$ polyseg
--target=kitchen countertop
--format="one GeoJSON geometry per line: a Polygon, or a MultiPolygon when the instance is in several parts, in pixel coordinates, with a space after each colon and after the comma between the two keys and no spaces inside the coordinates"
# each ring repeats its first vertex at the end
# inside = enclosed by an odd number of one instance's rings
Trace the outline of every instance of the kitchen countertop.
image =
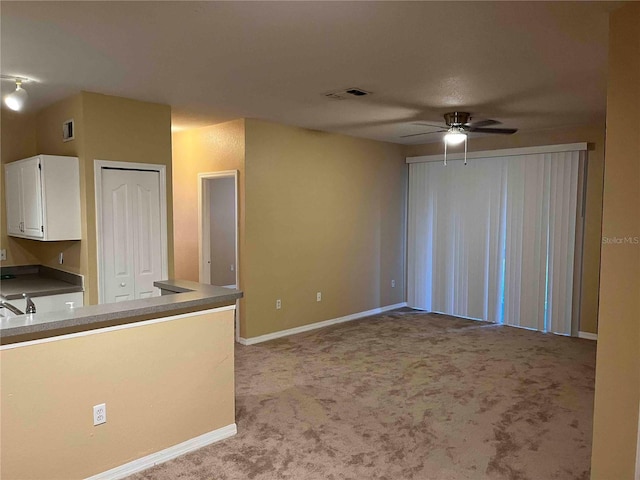
{"type": "Polygon", "coordinates": [[[95,305],[53,312],[21,315],[0,320],[0,340],[2,344],[16,343],[27,340],[33,340],[82,331],[145,320],[150,316],[164,317],[188,309],[201,310],[234,304],[236,300],[242,297],[243,293],[238,290],[181,280],[154,281],[154,285],[163,291],[163,296],[116,303],[95,305]]]}
{"type": "Polygon", "coordinates": [[[33,265],[29,266],[9,267],[2,267],[1,272],[4,275],[9,274],[16,277],[14,278],[0,280],[0,296],[9,301],[22,298],[22,294],[25,293],[32,297],[44,296],[78,292],[83,292],[83,278],[82,276],[43,266],[33,265]]]}

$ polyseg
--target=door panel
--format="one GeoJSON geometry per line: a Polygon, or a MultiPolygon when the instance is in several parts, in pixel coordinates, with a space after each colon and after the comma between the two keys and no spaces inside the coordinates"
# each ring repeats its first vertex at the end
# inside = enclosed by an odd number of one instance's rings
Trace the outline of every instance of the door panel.
{"type": "Polygon", "coordinates": [[[21,235],[21,222],[22,200],[20,193],[20,164],[8,164],[5,169],[6,202],[7,214],[7,233],[21,235]]]}
{"type": "Polygon", "coordinates": [[[154,281],[161,280],[162,270],[160,216],[159,172],[136,172],[131,176],[136,188],[135,227],[136,231],[134,236],[136,244],[135,271],[136,298],[146,298],[160,294],[159,290],[153,285],[154,281]]]}
{"type": "Polygon", "coordinates": [[[43,225],[42,197],[39,162],[39,158],[35,158],[21,163],[20,173],[21,189],[21,202],[24,234],[30,236],[39,238],[44,236],[43,225]]]}
{"type": "Polygon", "coordinates": [[[130,187],[120,171],[104,169],[102,177],[102,187],[103,209],[102,216],[103,257],[104,301],[108,303],[120,301],[131,300],[135,298],[135,279],[133,272],[134,251],[133,246],[133,224],[131,212],[132,206],[131,202],[130,187]]]}
{"type": "Polygon", "coordinates": [[[106,303],[158,296],[160,292],[152,283],[162,279],[162,263],[160,191],[160,176],[158,171],[146,171],[111,169],[104,168],[102,172],[102,181],[103,271],[104,293],[102,301],[106,303]]]}

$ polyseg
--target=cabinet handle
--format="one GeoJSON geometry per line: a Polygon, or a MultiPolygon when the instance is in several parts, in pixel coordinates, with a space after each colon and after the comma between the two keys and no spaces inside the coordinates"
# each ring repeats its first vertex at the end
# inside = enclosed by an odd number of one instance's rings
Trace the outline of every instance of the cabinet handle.
{"type": "Polygon", "coordinates": [[[126,285],[126,283],[122,282],[121,284],[120,282],[120,287],[125,287],[126,285]]]}

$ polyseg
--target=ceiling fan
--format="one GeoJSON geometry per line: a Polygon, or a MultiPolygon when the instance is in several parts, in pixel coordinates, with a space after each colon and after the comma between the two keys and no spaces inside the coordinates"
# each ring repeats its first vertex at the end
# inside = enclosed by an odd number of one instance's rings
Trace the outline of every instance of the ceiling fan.
{"type": "Polygon", "coordinates": [[[413,123],[417,125],[429,126],[440,128],[440,130],[400,136],[403,138],[436,133],[446,133],[443,138],[445,146],[445,154],[444,163],[446,166],[446,159],[447,145],[457,145],[464,142],[465,150],[464,162],[466,166],[467,142],[468,133],[475,132],[479,133],[500,134],[512,134],[517,132],[517,129],[509,128],[488,128],[489,126],[499,124],[501,122],[490,119],[483,120],[475,123],[471,123],[471,116],[469,112],[456,112],[444,113],[446,128],[441,125],[437,125],[421,122],[413,123]]]}
{"type": "MultiPolygon", "coordinates": [[[[512,134],[517,132],[517,129],[507,128],[486,128],[492,125],[500,124],[499,121],[489,119],[480,121],[475,123],[471,123],[471,114],[468,112],[450,112],[444,114],[446,128],[441,125],[437,125],[421,122],[415,122],[414,125],[420,125],[440,128],[440,130],[406,135],[402,135],[401,138],[437,133],[441,133],[445,132],[455,134],[462,134],[466,135],[467,132],[472,132],[496,134],[512,134]]],[[[459,144],[465,139],[460,137],[458,142],[459,144]]],[[[448,143],[453,144],[448,139],[448,143]]]]}

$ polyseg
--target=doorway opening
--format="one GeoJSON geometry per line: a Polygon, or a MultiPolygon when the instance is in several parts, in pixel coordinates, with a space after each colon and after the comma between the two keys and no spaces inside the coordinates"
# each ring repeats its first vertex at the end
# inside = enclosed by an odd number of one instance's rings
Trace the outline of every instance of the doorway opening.
{"type": "Polygon", "coordinates": [[[239,285],[238,258],[238,204],[237,171],[223,171],[219,172],[202,173],[198,175],[200,220],[199,225],[199,244],[200,256],[199,279],[200,283],[209,284],[236,289],[239,285]]]}

